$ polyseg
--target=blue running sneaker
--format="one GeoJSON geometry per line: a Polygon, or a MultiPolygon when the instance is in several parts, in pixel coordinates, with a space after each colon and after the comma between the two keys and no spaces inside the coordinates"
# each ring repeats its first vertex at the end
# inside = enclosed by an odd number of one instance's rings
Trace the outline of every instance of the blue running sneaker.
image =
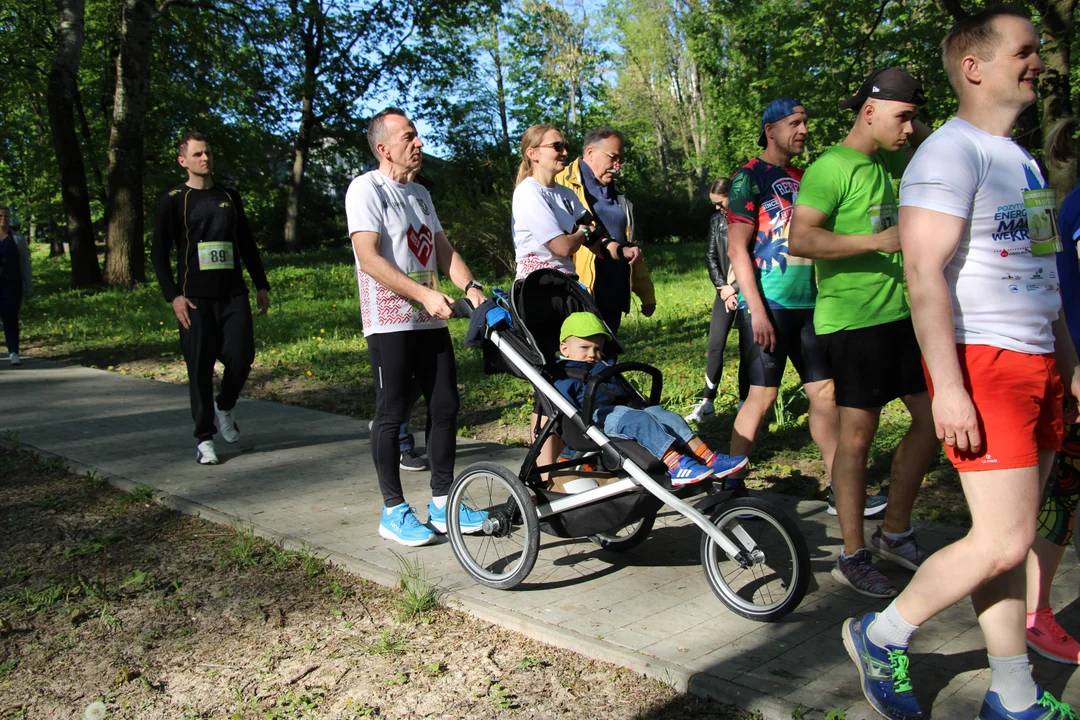
{"type": "Polygon", "coordinates": [[[1068,705],[1055,699],[1050,693],[1039,688],[1036,703],[1028,708],[1020,711],[1009,711],[1002,705],[998,694],[988,690],[978,716],[978,720],[1077,720],[1077,716],[1068,705]]]}
{"type": "Polygon", "coordinates": [[[425,545],[431,543],[435,538],[434,533],[419,522],[412,507],[406,503],[394,508],[383,508],[382,517],[379,527],[379,534],[382,538],[393,540],[403,545],[412,547],[425,545]]]}
{"type": "Polygon", "coordinates": [[[710,465],[714,472],[713,479],[718,480],[726,477],[737,471],[744,469],[748,464],[748,459],[744,456],[731,456],[715,453],[715,457],[713,461],[710,465]]]}
{"type": "MultiPolygon", "coordinates": [[[[474,534],[481,531],[483,523],[489,516],[486,511],[479,511],[462,504],[459,513],[459,519],[460,529],[463,534],[474,534]]],[[[437,508],[433,502],[429,502],[428,509],[429,520],[428,525],[440,534],[446,534],[447,528],[446,505],[441,509],[437,508]]]]}
{"type": "Polygon", "coordinates": [[[678,463],[669,471],[673,487],[680,487],[699,482],[713,475],[715,471],[710,467],[700,463],[693,457],[685,456],[679,456],[678,463]]]}
{"type": "Polygon", "coordinates": [[[866,635],[866,630],[878,614],[871,612],[859,618],[849,618],[843,625],[843,639],[846,650],[858,669],[864,694],[867,700],[881,715],[892,720],[914,720],[923,716],[921,710],[913,692],[908,672],[909,659],[904,648],[880,647],[871,642],[866,635]]]}

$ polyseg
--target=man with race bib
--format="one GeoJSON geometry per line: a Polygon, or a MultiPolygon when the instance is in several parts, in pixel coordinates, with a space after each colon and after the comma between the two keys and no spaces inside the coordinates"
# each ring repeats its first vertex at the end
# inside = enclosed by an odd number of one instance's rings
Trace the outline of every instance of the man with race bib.
{"type": "Polygon", "coordinates": [[[245,266],[256,288],[260,316],[269,310],[269,284],[238,193],[212,181],[213,158],[210,147],[201,134],[189,131],[180,139],[178,163],[188,171],[188,181],[168,191],[160,201],[150,257],[165,300],[172,304],[179,323],[180,340],[188,371],[192,414],[196,424],[197,460],[201,465],[219,463],[213,441],[216,426],[228,444],[239,441],[239,431],[232,413],[255,358],[252,313],[241,267],[245,266]],[[213,398],[214,365],[220,359],[224,366],[220,392],[213,398]],[[173,277],[170,254],[174,245],[177,250],[177,275],[173,277]]]}

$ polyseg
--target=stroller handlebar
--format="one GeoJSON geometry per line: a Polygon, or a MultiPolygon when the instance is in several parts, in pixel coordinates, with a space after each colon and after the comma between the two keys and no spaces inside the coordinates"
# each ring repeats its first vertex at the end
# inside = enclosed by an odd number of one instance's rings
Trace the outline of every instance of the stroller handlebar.
{"type": "Polygon", "coordinates": [[[587,382],[585,396],[582,411],[587,422],[591,422],[596,391],[599,385],[616,375],[626,372],[642,372],[651,376],[652,380],[648,401],[649,405],[659,405],[661,400],[663,383],[661,371],[655,367],[641,362],[627,362],[616,364],[594,375],[590,376],[587,382]]]}

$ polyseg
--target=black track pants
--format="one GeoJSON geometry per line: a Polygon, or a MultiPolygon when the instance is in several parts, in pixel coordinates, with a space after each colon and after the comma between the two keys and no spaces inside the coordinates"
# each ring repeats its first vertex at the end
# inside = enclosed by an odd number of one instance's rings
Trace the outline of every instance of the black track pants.
{"type": "Polygon", "coordinates": [[[220,360],[225,368],[216,404],[223,410],[231,410],[235,405],[249,374],[255,355],[252,314],[247,294],[215,298],[190,298],[196,309],[189,308],[190,328],[180,327],[180,338],[188,372],[192,415],[195,422],[195,437],[200,441],[211,439],[215,432],[213,381],[215,361],[220,360]]]}
{"type": "Polygon", "coordinates": [[[448,494],[453,478],[456,455],[456,436],[459,401],[455,358],[450,334],[446,328],[373,334],[367,338],[376,391],[376,412],[371,434],[372,454],[385,507],[394,507],[405,502],[400,480],[400,456],[399,429],[412,403],[414,382],[425,396],[428,409],[427,455],[431,469],[431,485],[433,497],[448,494]]]}

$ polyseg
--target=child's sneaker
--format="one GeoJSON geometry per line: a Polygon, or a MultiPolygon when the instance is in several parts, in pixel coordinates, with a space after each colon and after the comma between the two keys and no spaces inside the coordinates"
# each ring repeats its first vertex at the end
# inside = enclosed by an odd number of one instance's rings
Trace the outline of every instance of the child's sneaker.
{"type": "Polygon", "coordinates": [[[913,691],[908,672],[909,659],[905,648],[879,647],[867,637],[867,630],[878,614],[872,612],[858,618],[850,618],[844,623],[842,633],[843,641],[850,658],[857,666],[864,695],[871,706],[882,715],[893,720],[915,720],[922,717],[921,709],[913,691]]]}
{"type": "Polygon", "coordinates": [[[714,472],[714,480],[725,478],[734,473],[747,467],[748,463],[748,458],[744,456],[729,456],[718,453],[714,453],[715,457],[713,461],[710,465],[714,472]]]}
{"type": "Polygon", "coordinates": [[[1037,700],[1035,704],[1024,710],[1014,711],[1007,710],[1002,704],[997,693],[988,690],[978,716],[978,720],[1076,720],[1077,716],[1068,705],[1055,699],[1051,694],[1038,688],[1037,700]]]}
{"type": "Polygon", "coordinates": [[[694,459],[688,456],[680,456],[677,464],[669,470],[673,487],[681,487],[699,482],[713,475],[714,471],[711,467],[701,464],[694,459]]]}
{"type": "Polygon", "coordinates": [[[413,509],[407,504],[403,504],[394,508],[383,508],[381,521],[379,527],[379,534],[382,538],[393,540],[403,545],[412,547],[425,545],[435,540],[435,534],[428,528],[421,524],[416,517],[413,509]]]}
{"type": "Polygon", "coordinates": [[[1058,624],[1050,608],[1042,608],[1036,612],[1027,614],[1026,637],[1028,647],[1040,655],[1053,661],[1065,664],[1076,665],[1080,664],[1080,643],[1058,624]]]}

